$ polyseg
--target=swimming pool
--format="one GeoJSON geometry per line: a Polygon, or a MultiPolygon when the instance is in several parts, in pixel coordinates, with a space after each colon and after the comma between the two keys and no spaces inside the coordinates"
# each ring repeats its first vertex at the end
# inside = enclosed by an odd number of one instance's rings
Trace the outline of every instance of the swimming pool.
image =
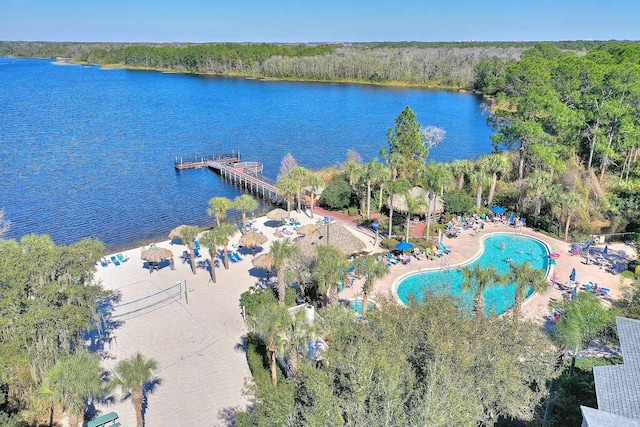
{"type": "MultiPolygon", "coordinates": [[[[396,295],[404,304],[408,304],[410,296],[414,296],[417,301],[421,301],[427,293],[442,294],[448,294],[457,298],[462,306],[471,310],[473,299],[473,293],[461,291],[462,277],[460,269],[467,266],[472,267],[478,263],[482,267],[494,266],[499,274],[503,274],[509,272],[509,264],[506,258],[511,258],[515,263],[520,264],[527,261],[534,267],[542,270],[547,273],[549,265],[549,250],[544,243],[531,237],[509,233],[497,233],[485,236],[483,240],[483,249],[479,257],[468,263],[443,270],[424,271],[410,274],[401,279],[395,288],[396,295]]],[[[502,314],[512,308],[516,284],[504,286],[495,286],[488,289],[483,293],[486,305],[486,313],[502,314]]],[[[528,298],[533,292],[531,288],[527,293],[528,298]]]]}

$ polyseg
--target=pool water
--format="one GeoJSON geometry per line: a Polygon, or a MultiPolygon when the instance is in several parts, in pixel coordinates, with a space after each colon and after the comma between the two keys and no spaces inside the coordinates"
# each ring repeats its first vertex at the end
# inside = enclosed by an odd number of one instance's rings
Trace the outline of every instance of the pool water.
{"type": "MultiPolygon", "coordinates": [[[[473,268],[475,264],[479,263],[481,267],[494,266],[499,274],[509,273],[509,263],[506,258],[511,258],[514,263],[521,264],[527,261],[535,268],[547,271],[549,263],[549,251],[543,243],[535,239],[520,235],[503,233],[490,235],[483,240],[484,249],[480,257],[467,264],[445,270],[422,272],[412,274],[403,279],[398,285],[396,291],[399,298],[404,304],[408,304],[409,299],[412,295],[417,301],[421,301],[427,293],[452,295],[459,300],[462,306],[471,310],[473,299],[473,292],[462,292],[461,285],[463,280],[460,269],[467,266],[473,268]]],[[[486,314],[502,314],[513,307],[516,284],[504,286],[494,286],[489,288],[483,293],[486,305],[485,310],[486,314]]],[[[527,293],[527,298],[534,291],[530,288],[527,293]]]]}
{"type": "MultiPolygon", "coordinates": [[[[363,301],[361,300],[351,300],[350,299],[349,304],[350,309],[360,314],[362,314],[362,305],[363,301]]],[[[368,307],[367,312],[371,311],[375,306],[376,305],[373,301],[368,301],[367,305],[368,307]]]]}

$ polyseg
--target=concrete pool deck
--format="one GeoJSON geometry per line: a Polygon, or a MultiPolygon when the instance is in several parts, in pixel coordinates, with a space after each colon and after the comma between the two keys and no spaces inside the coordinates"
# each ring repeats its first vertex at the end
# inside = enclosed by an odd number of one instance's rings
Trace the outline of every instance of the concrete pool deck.
{"type": "MultiPolygon", "coordinates": [[[[586,265],[582,256],[572,256],[569,252],[572,244],[553,238],[526,227],[522,229],[522,234],[539,240],[545,243],[551,251],[561,254],[549,275],[549,279],[555,272],[558,282],[563,283],[569,280],[572,269],[576,269],[577,281],[581,284],[591,281],[597,283],[599,287],[606,287],[611,290],[610,295],[602,298],[605,303],[610,303],[621,296],[624,287],[632,282],[628,279],[624,279],[619,275],[613,275],[593,264],[586,265]]],[[[446,255],[446,259],[450,266],[454,266],[466,263],[475,258],[481,249],[482,235],[494,233],[514,233],[516,229],[501,223],[488,223],[481,235],[475,235],[472,230],[466,231],[458,238],[444,238],[443,242],[447,248],[451,250],[450,254],[446,255]]],[[[388,275],[376,283],[375,288],[371,294],[371,298],[391,297],[398,301],[393,291],[394,284],[405,275],[423,270],[438,270],[442,267],[440,259],[434,260],[418,260],[414,257],[409,265],[404,265],[400,263],[391,267],[388,275]]],[[[559,300],[563,298],[563,290],[553,287],[543,294],[535,294],[529,297],[523,306],[521,314],[522,318],[543,324],[551,313],[548,303],[553,299],[559,300]]],[[[354,284],[339,294],[341,299],[362,298],[362,280],[356,280],[354,284]]],[[[618,253],[630,259],[635,256],[634,248],[621,244],[609,244],[609,254],[618,253]]]]}

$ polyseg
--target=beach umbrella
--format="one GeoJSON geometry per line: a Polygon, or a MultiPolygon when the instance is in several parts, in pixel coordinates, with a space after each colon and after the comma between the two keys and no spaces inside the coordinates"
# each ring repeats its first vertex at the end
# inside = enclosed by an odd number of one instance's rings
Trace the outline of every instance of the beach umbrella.
{"type": "Polygon", "coordinates": [[[490,211],[496,214],[505,213],[506,211],[505,209],[499,206],[495,206],[490,208],[490,211]]]}
{"type": "Polygon", "coordinates": [[[402,241],[395,245],[395,249],[403,251],[403,252],[406,251],[413,249],[414,246],[410,243],[405,241],[402,241]]]}
{"type": "Polygon", "coordinates": [[[289,212],[280,208],[277,208],[267,213],[267,218],[278,221],[281,221],[289,217],[289,212]]]}
{"type": "Polygon", "coordinates": [[[309,224],[302,226],[297,229],[297,234],[301,235],[305,235],[310,234],[318,230],[319,226],[315,224],[309,224]]]}
{"type": "Polygon", "coordinates": [[[148,262],[157,263],[167,259],[173,259],[173,253],[168,249],[156,246],[153,247],[142,249],[141,254],[141,259],[148,262]]]}
{"type": "Polygon", "coordinates": [[[603,256],[607,257],[608,255],[608,245],[605,245],[603,252],[603,256]]]}
{"type": "Polygon", "coordinates": [[[269,253],[265,253],[267,254],[262,254],[252,259],[252,264],[256,267],[261,269],[270,270],[274,267],[274,259],[273,254],[269,253]]]}
{"type": "Polygon", "coordinates": [[[171,230],[168,236],[168,238],[172,240],[176,238],[182,238],[181,233],[182,229],[183,229],[188,226],[183,224],[171,230]]]}
{"type": "Polygon", "coordinates": [[[256,247],[262,245],[267,241],[267,237],[263,234],[258,232],[250,232],[240,237],[240,243],[244,245],[253,249],[253,253],[255,256],[256,247]]]}
{"type": "Polygon", "coordinates": [[[573,268],[570,275],[569,279],[572,281],[575,281],[576,279],[576,272],[575,268],[573,268]]]}
{"type": "Polygon", "coordinates": [[[366,245],[364,241],[357,237],[342,224],[335,222],[320,226],[315,232],[306,235],[295,242],[296,247],[303,252],[309,254],[313,252],[317,246],[331,245],[337,248],[346,255],[357,254],[366,249],[366,245]]]}

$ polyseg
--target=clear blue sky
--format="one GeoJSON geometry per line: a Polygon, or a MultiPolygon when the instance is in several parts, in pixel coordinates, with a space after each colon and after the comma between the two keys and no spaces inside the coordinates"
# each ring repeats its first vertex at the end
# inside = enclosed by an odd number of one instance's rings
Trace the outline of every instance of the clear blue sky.
{"type": "Polygon", "coordinates": [[[640,40],[640,0],[630,0],[397,0],[168,0],[0,0],[0,40],[87,41],[113,41],[150,42],[176,41],[193,42],[242,42],[395,41],[458,41],[463,40],[496,41],[564,40],[587,39],[604,40],[613,39],[640,40]]]}

